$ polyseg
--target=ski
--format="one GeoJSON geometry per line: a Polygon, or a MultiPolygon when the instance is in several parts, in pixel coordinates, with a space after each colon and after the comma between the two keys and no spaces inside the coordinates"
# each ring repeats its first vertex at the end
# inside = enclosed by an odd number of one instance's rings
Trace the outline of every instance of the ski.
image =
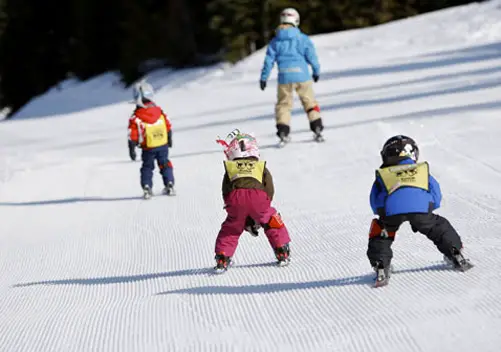
{"type": "Polygon", "coordinates": [[[176,191],[172,188],[165,188],[162,192],[164,195],[169,196],[176,196],[176,191]]]}
{"type": "Polygon", "coordinates": [[[444,260],[446,264],[452,267],[452,269],[457,270],[455,271],[465,272],[473,268],[474,266],[470,261],[469,259],[465,259],[462,255],[463,254],[456,255],[456,258],[452,259],[450,259],[445,256],[444,255],[444,260]]]}
{"type": "Polygon", "coordinates": [[[146,185],[143,189],[143,198],[146,200],[150,199],[153,195],[153,193],[151,189],[147,186],[146,185]]]}
{"type": "Polygon", "coordinates": [[[228,268],[222,268],[214,267],[214,274],[219,275],[223,274],[227,272],[228,268]]]}
{"type": "Polygon", "coordinates": [[[374,286],[376,288],[383,287],[388,285],[390,280],[390,277],[386,277],[382,276],[380,278],[379,274],[375,281],[374,286]]]}
{"type": "Polygon", "coordinates": [[[316,130],[314,133],[313,140],[316,142],[321,143],[325,141],[325,140],[320,130],[316,130]]]}
{"type": "Polygon", "coordinates": [[[319,142],[317,143],[321,143],[325,142],[325,138],[322,135],[318,134],[320,135],[315,135],[314,137],[314,141],[319,142]]]}
{"type": "Polygon", "coordinates": [[[234,263],[233,259],[229,258],[224,258],[226,259],[220,258],[216,258],[217,263],[215,267],[213,267],[213,270],[214,274],[223,274],[227,272],[227,271],[234,263]]]}
{"type": "Polygon", "coordinates": [[[289,137],[284,137],[283,139],[282,137],[278,143],[277,147],[280,148],[282,148],[290,142],[291,138],[289,137]]]}
{"type": "Polygon", "coordinates": [[[393,266],[389,265],[391,266],[387,268],[378,267],[380,268],[375,268],[376,273],[376,277],[374,283],[374,287],[376,288],[383,287],[388,285],[390,281],[391,274],[393,271],[393,266]]]}
{"type": "Polygon", "coordinates": [[[459,267],[455,267],[455,270],[462,271],[460,272],[465,272],[473,268],[474,266],[470,261],[466,260],[466,262],[462,263],[459,267]]]}

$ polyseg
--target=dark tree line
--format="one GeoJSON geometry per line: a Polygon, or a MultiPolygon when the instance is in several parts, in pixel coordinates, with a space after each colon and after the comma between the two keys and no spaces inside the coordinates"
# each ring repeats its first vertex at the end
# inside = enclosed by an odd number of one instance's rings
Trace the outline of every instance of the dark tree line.
{"type": "Polygon", "coordinates": [[[285,7],[295,7],[301,13],[301,29],[309,34],[316,34],[375,25],[446,7],[473,2],[465,0],[280,0],[4,0],[0,0],[0,107],[11,106],[13,113],[35,96],[41,94],[62,80],[71,77],[85,79],[110,70],[115,70],[121,73],[125,84],[129,84],[151,69],[164,66],[187,67],[206,64],[222,60],[236,61],[265,46],[275,29],[280,11],[285,7]]]}

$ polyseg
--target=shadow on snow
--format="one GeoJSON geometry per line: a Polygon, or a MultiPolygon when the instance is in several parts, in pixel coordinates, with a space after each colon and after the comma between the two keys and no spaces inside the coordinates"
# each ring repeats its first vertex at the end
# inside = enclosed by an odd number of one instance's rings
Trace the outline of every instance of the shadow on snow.
{"type": "Polygon", "coordinates": [[[209,268],[205,268],[201,269],[191,269],[166,272],[120,276],[115,276],[92,278],[81,278],[71,279],[51,280],[16,284],[12,287],[26,287],[44,285],[50,286],[55,285],[88,285],[92,286],[97,285],[123,284],[143,281],[170,277],[189,276],[209,274],[212,270],[209,268]]]}
{"type": "Polygon", "coordinates": [[[0,206],[41,206],[48,205],[67,204],[87,202],[106,202],[119,201],[138,200],[143,198],[140,196],[133,196],[129,197],[112,197],[108,198],[102,197],[77,197],[60,199],[46,200],[37,201],[17,202],[0,202],[0,206]]]}
{"type": "MultiPolygon", "coordinates": [[[[205,295],[213,295],[217,294],[224,295],[244,295],[270,293],[298,290],[302,290],[322,288],[350,286],[358,285],[369,286],[373,284],[374,280],[374,274],[368,274],[366,275],[354,276],[350,277],[326,280],[322,280],[307,282],[275,283],[254,285],[242,286],[210,286],[196,287],[162,292],[157,295],[180,294],[205,295]]],[[[452,269],[445,264],[436,264],[434,265],[418,268],[395,270],[394,274],[418,272],[437,271],[448,271],[452,269]]]]}
{"type": "MultiPolygon", "coordinates": [[[[242,286],[212,286],[198,287],[161,292],[157,295],[176,294],[196,294],[200,295],[209,294],[250,294],[269,293],[302,289],[306,289],[360,285],[369,285],[373,283],[374,274],[363,275],[343,278],[308,282],[286,283],[278,283],[254,285],[242,286]]],[[[84,285],[92,286],[116,284],[124,284],[157,279],[173,277],[192,276],[219,276],[213,274],[212,268],[200,268],[196,269],[189,269],[166,272],[132,275],[100,277],[94,278],[81,278],[39,281],[15,284],[11,287],[17,288],[35,286],[84,285]]],[[[429,266],[409,269],[395,270],[393,274],[418,272],[452,270],[445,264],[436,264],[429,266]]],[[[231,271],[241,268],[252,268],[273,267],[277,264],[273,262],[261,263],[244,265],[240,265],[230,268],[231,271]]]]}

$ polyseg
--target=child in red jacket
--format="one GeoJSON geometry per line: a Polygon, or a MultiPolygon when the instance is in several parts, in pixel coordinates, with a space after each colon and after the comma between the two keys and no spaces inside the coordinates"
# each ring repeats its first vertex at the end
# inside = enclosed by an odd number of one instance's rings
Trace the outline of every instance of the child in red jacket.
{"type": "Polygon", "coordinates": [[[152,188],[153,173],[156,161],[163,179],[164,187],[164,194],[171,195],[175,195],[174,184],[173,166],[168,157],[169,149],[172,145],[172,133],[171,124],[165,113],[151,100],[154,94],[153,89],[148,83],[142,81],[134,87],[134,97],[136,104],[136,108],[132,116],[129,121],[129,141],[141,147],[142,151],[142,166],[140,170],[141,175],[140,180],[145,199],[149,199],[153,195],[152,188]]]}

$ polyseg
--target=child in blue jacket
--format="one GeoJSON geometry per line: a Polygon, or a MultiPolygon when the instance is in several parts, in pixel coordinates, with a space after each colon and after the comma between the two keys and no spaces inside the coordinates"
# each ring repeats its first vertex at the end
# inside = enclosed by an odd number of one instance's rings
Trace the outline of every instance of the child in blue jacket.
{"type": "Polygon", "coordinates": [[[278,68],[278,99],[275,109],[277,135],[283,143],[289,142],[290,124],[294,89],[297,93],[310,123],[310,129],[315,133],[315,140],[323,141],[321,134],[323,127],[319,106],[314,96],[312,80],[317,82],[320,74],[320,67],[314,46],[309,37],[300,31],[298,27],[300,20],[299,14],[294,8],[287,8],[280,14],[280,25],[276,31],[276,35],[271,41],[268,46],[261,74],[260,86],[263,91],[266,87],[266,82],[276,61],[278,68]],[[309,64],[312,68],[312,74],[310,77],[309,64]]]}
{"type": "Polygon", "coordinates": [[[465,271],[471,267],[468,260],[461,255],[462,243],[459,235],[446,218],[432,212],[440,206],[442,196],[439,184],[429,172],[429,166],[427,162],[417,163],[419,155],[419,150],[414,140],[402,135],[391,137],[384,145],[381,154],[383,163],[380,169],[376,170],[376,178],[373,184],[370,195],[370,203],[374,214],[379,215],[379,219],[373,219],[371,225],[367,255],[372,266],[378,274],[378,279],[384,280],[389,277],[392,254],[391,246],[396,232],[404,221],[409,221],[413,231],[422,233],[432,240],[444,257],[456,268],[465,271]]]}

